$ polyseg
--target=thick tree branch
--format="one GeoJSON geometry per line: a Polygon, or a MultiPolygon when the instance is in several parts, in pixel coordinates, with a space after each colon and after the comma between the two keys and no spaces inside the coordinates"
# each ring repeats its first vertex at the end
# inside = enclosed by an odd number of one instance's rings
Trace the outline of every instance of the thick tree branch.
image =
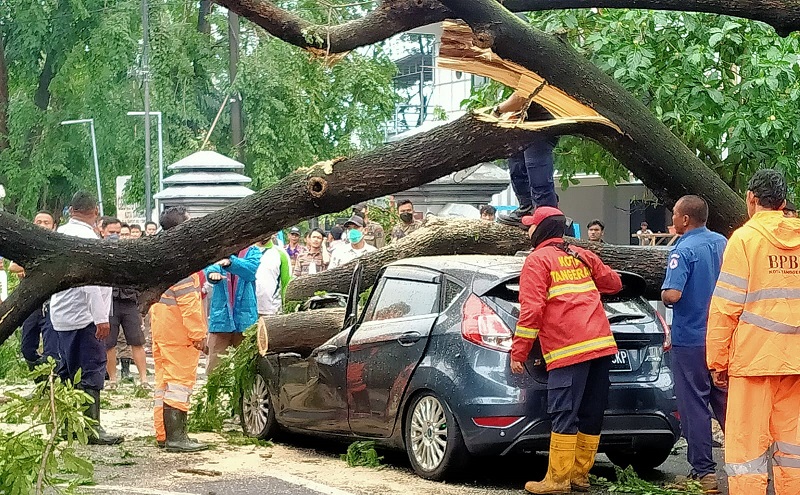
{"type": "MultiPolygon", "coordinates": [[[[332,26],[313,24],[267,0],[213,0],[218,4],[230,9],[260,26],[276,37],[301,48],[326,51],[330,53],[341,53],[378,42],[405,31],[454,17],[449,9],[437,0],[385,0],[375,9],[360,19],[332,26]]],[[[579,8],[633,8],[712,13],[742,17],[762,21],[773,26],[780,35],[786,36],[800,28],[800,12],[796,0],[500,0],[510,11],[515,12],[579,8]]]]}
{"type": "MultiPolygon", "coordinates": [[[[373,284],[381,268],[390,263],[402,259],[420,256],[480,254],[489,255],[510,255],[530,249],[530,241],[525,232],[520,229],[476,220],[434,218],[426,222],[425,226],[406,237],[377,251],[366,254],[357,260],[328,271],[292,279],[286,291],[286,299],[292,301],[302,301],[319,291],[347,293],[356,261],[362,264],[362,287],[365,288],[373,284]]],[[[594,243],[571,238],[571,243],[593,250],[613,269],[637,272],[645,278],[648,289],[647,296],[652,299],[658,298],[665,273],[667,251],[655,249],[594,243]]]]}
{"type": "Polygon", "coordinates": [[[485,116],[470,114],[430,131],[353,158],[320,163],[297,171],[275,185],[208,216],[191,220],[180,226],[153,237],[116,243],[74,238],[45,231],[8,213],[0,213],[0,255],[19,262],[29,275],[21,286],[0,307],[0,343],[8,337],[34,308],[53,293],[70,287],[93,284],[138,288],[152,296],[182,278],[263,238],[265,234],[307,218],[340,211],[352,204],[419,186],[458,170],[480,163],[508,156],[524,148],[535,131],[551,135],[582,133],[604,124],[563,119],[537,126],[510,127],[485,116]]]}
{"type": "MultiPolygon", "coordinates": [[[[482,61],[488,48],[505,60],[513,62],[532,72],[549,86],[553,86],[610,121],[622,134],[610,131],[609,127],[595,128],[583,133],[596,140],[610,152],[663,202],[670,205],[683,195],[693,194],[705,197],[712,206],[709,227],[727,235],[746,220],[745,202],[715,173],[711,170],[638,100],[613,79],[582,57],[573,49],[556,38],[530,26],[492,0],[441,0],[460,17],[470,23],[475,36],[462,42],[473,45],[475,71],[484,70],[482,61]]],[[[451,48],[442,44],[441,54],[451,48]]],[[[457,52],[466,52],[466,48],[459,46],[457,52]]],[[[520,81],[532,79],[522,76],[520,81]]],[[[534,99],[541,98],[534,91],[534,99]]]]}

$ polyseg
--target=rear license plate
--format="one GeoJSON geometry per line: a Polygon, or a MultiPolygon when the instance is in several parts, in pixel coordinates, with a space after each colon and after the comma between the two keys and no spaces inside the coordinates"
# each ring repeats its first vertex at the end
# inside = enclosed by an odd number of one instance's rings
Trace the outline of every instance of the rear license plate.
{"type": "Polygon", "coordinates": [[[611,371],[616,372],[620,372],[631,371],[632,367],[627,350],[618,350],[612,362],[611,371]]]}

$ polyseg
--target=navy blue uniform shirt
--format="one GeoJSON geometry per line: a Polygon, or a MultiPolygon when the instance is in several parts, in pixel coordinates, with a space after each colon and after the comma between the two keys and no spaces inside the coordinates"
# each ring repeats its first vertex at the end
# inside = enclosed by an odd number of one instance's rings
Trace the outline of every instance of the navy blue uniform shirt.
{"type": "Polygon", "coordinates": [[[705,346],[705,342],[710,301],[720,272],[723,256],[727,241],[725,237],[704,227],[691,230],[682,235],[672,249],[668,259],[666,276],[661,290],[674,289],[682,292],[682,297],[673,307],[672,336],[672,346],[688,347],[705,346]]]}

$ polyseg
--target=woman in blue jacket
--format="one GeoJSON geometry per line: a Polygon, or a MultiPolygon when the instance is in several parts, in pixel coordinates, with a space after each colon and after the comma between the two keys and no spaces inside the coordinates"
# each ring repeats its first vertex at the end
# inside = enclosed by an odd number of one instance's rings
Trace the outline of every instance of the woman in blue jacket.
{"type": "Polygon", "coordinates": [[[237,347],[243,339],[243,332],[258,320],[255,280],[262,253],[256,246],[250,248],[210,266],[204,270],[205,277],[213,286],[209,315],[208,361],[205,373],[210,373],[219,361],[219,356],[224,353],[228,347],[237,347]]]}

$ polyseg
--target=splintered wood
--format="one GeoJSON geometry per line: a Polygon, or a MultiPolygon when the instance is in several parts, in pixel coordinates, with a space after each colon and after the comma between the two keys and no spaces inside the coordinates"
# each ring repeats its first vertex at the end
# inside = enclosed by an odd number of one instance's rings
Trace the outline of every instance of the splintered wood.
{"type": "MultiPolygon", "coordinates": [[[[520,96],[531,99],[545,108],[555,117],[556,121],[543,122],[539,127],[547,127],[557,123],[558,119],[567,119],[578,122],[589,121],[605,124],[621,132],[618,126],[592,108],[583,104],[562,90],[549,84],[537,74],[516,63],[505,60],[496,54],[489,48],[476,47],[474,33],[468,25],[460,22],[444,21],[441,47],[437,61],[437,67],[466,72],[490,78],[515,89],[520,96]]],[[[530,123],[524,123],[523,127],[528,127],[530,123]]]]}

